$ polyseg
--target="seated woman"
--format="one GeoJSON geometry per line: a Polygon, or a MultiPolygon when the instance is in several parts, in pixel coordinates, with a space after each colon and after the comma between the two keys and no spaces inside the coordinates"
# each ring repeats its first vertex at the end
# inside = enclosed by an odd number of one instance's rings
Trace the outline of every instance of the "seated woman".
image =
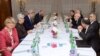
{"type": "Polygon", "coordinates": [[[3,56],[12,56],[12,53],[15,48],[16,48],[19,43],[19,41],[17,31],[15,27],[16,23],[16,22],[13,17],[9,17],[5,20],[4,24],[5,22],[5,26],[2,30],[0,36],[0,50],[3,50],[1,51],[2,55],[3,56]]]}
{"type": "Polygon", "coordinates": [[[75,23],[74,14],[75,16],[75,11],[74,10],[70,10],[69,15],[66,16],[65,19],[66,17],[66,22],[69,22],[69,27],[72,27],[75,23]]]}
{"type": "Polygon", "coordinates": [[[78,29],[77,28],[78,26],[82,24],[81,23],[82,18],[79,18],[82,16],[78,13],[77,12],[74,16],[74,20],[76,20],[72,22],[72,28],[78,29]]]}
{"type": "Polygon", "coordinates": [[[74,13],[76,13],[74,15],[74,19],[72,23],[73,24],[72,28],[76,28],[77,30],[77,28],[81,23],[81,21],[84,17],[81,10],[77,9],[76,9],[74,13]]]}
{"type": "Polygon", "coordinates": [[[84,17],[81,10],[77,9],[75,10],[75,14],[78,13],[82,16],[79,17],[83,19],[84,17]]]}
{"type": "Polygon", "coordinates": [[[19,14],[17,15],[18,21],[16,25],[16,27],[18,34],[19,40],[20,42],[26,37],[27,33],[27,31],[25,29],[24,24],[23,26],[24,20],[24,15],[23,14],[19,14]]]}
{"type": "Polygon", "coordinates": [[[75,20],[74,19],[75,11],[74,10],[70,10],[70,16],[72,21],[72,25],[75,20]]]}

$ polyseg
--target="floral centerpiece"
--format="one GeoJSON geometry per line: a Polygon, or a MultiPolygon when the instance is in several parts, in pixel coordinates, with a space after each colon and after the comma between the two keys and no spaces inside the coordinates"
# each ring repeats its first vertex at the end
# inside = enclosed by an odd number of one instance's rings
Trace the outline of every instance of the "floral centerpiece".
{"type": "Polygon", "coordinates": [[[58,31],[57,27],[54,26],[51,31],[52,33],[53,38],[57,38],[58,32],[58,31]]]}

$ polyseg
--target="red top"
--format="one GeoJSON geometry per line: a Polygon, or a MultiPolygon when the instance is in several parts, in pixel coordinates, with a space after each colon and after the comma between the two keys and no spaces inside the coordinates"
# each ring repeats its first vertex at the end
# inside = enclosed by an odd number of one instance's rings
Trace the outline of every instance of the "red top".
{"type": "Polygon", "coordinates": [[[12,37],[13,37],[11,40],[11,36],[5,27],[1,32],[0,37],[0,49],[4,51],[2,51],[3,56],[11,56],[11,52],[5,49],[8,47],[12,47],[14,51],[15,47],[16,48],[19,43],[18,35],[15,27],[14,29],[13,27],[12,32],[12,37]],[[13,46],[12,44],[12,40],[13,38],[13,46]],[[3,50],[4,49],[6,50],[3,50]]]}

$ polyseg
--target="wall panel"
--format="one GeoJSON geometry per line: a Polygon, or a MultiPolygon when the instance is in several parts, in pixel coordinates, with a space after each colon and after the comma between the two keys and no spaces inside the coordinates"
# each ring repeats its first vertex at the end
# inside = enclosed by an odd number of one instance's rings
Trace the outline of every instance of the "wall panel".
{"type": "MultiPolygon", "coordinates": [[[[36,12],[40,10],[40,9],[44,9],[46,11],[46,15],[47,14],[54,11],[61,12],[65,14],[66,14],[70,11],[68,10],[75,9],[80,9],[84,12],[82,13],[86,16],[89,12],[90,14],[91,8],[91,1],[93,0],[25,0],[26,2],[26,9],[25,7],[26,10],[31,9],[33,9],[34,8],[36,12]]],[[[18,15],[19,11],[19,6],[17,1],[19,0],[12,0],[12,5],[13,15],[15,18],[17,13],[18,15]]]]}

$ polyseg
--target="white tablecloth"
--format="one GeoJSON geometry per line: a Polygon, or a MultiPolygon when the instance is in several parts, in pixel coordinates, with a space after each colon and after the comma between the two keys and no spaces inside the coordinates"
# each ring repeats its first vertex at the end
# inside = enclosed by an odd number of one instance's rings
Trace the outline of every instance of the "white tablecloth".
{"type": "MultiPolygon", "coordinates": [[[[58,17],[61,19],[58,19],[58,30],[59,28],[58,38],[56,39],[52,38],[51,29],[53,28],[51,27],[47,29],[45,29],[44,33],[40,35],[40,37],[39,50],[40,56],[69,56],[70,50],[70,44],[69,37],[69,33],[66,33],[66,29],[65,29],[63,21],[62,22],[61,17],[58,17]],[[56,43],[57,45],[57,47],[56,48],[52,48],[52,46],[48,46],[48,42],[49,44],[56,43]],[[63,44],[61,47],[60,44],[63,44]]],[[[32,56],[31,47],[33,38],[35,37],[35,31],[34,33],[28,34],[26,37],[19,45],[14,51],[12,54],[12,56],[32,56]]],[[[79,55],[80,56],[96,56],[96,54],[92,48],[77,48],[77,52],[79,55]]],[[[74,34],[74,36],[78,36],[78,34],[77,30],[73,29],[72,30],[74,34]]],[[[51,22],[53,21],[50,19],[49,22],[49,23],[53,24],[51,22]]]]}

